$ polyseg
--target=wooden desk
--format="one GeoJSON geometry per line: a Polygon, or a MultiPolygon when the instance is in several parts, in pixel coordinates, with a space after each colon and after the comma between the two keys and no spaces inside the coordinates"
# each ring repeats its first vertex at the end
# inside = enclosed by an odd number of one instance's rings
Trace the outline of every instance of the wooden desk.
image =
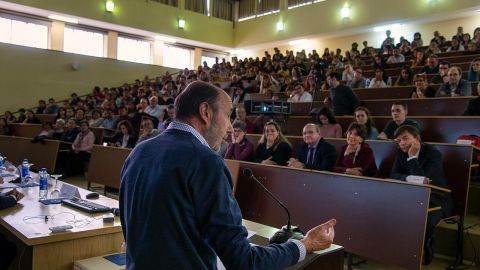
{"type": "MultiPolygon", "coordinates": [[[[288,270],[300,269],[305,270],[313,269],[318,270],[343,270],[344,259],[343,248],[340,246],[332,244],[330,248],[307,255],[304,261],[285,269],[288,270]]],[[[243,225],[250,231],[256,232],[256,234],[250,238],[252,243],[263,246],[268,245],[268,238],[275,233],[278,229],[258,223],[246,220],[243,220],[243,225]]],[[[114,264],[103,258],[105,256],[98,256],[100,257],[91,258],[75,262],[75,266],[74,270],[122,270],[126,267],[114,264]]],[[[159,269],[161,268],[159,264],[159,269]]]]}
{"type": "Polygon", "coordinates": [[[87,176],[87,181],[102,184],[109,187],[120,188],[120,175],[123,165],[131,150],[130,149],[115,147],[104,146],[94,145],[92,149],[91,154],[87,176]]]}
{"type": "MultiPolygon", "coordinates": [[[[288,207],[292,215],[293,224],[298,225],[305,231],[331,218],[337,218],[335,229],[335,243],[344,246],[346,251],[383,262],[397,265],[410,269],[420,269],[427,213],[428,209],[430,190],[429,186],[412,184],[400,181],[379,179],[364,177],[355,177],[326,172],[318,172],[245,162],[240,162],[240,169],[251,168],[257,178],[288,207]]],[[[239,176],[236,197],[242,211],[242,215],[246,219],[276,227],[284,225],[287,219],[284,210],[262,190],[257,183],[240,174],[239,176]]]]}
{"type": "Polygon", "coordinates": [[[40,133],[42,129],[41,124],[30,124],[18,123],[14,123],[10,125],[12,131],[12,135],[14,136],[30,138],[34,138],[36,136],[40,133]]]}
{"type": "MultiPolygon", "coordinates": [[[[9,239],[15,243],[21,257],[21,261],[15,261],[13,265],[19,265],[21,269],[54,270],[58,269],[67,270],[73,269],[74,261],[120,251],[123,240],[123,236],[119,219],[117,216],[114,223],[104,224],[101,218],[103,214],[89,214],[60,204],[44,205],[38,201],[39,187],[18,189],[26,196],[16,206],[0,211],[0,231],[9,239]],[[71,222],[74,218],[78,222],[70,232],[52,234],[48,228],[53,226],[64,225],[71,222]],[[46,223],[44,220],[45,215],[51,216],[46,223]]],[[[118,207],[118,201],[101,196],[94,202],[111,207],[118,207]]],[[[79,189],[82,199],[90,191],[79,189]]]]}

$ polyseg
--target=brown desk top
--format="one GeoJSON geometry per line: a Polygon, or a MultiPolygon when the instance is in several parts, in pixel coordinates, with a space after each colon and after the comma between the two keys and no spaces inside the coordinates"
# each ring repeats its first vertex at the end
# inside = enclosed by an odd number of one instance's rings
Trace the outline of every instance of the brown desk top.
{"type": "MultiPolygon", "coordinates": [[[[114,223],[103,223],[102,214],[91,214],[60,204],[45,205],[38,202],[39,187],[17,188],[26,196],[15,206],[0,211],[0,226],[4,227],[27,245],[36,245],[48,243],[88,237],[99,235],[121,232],[120,219],[116,217],[114,223]],[[58,233],[52,234],[48,227],[71,224],[74,228],[69,232],[58,233]],[[48,222],[43,221],[45,214],[49,216],[48,222]]],[[[118,201],[99,195],[101,196],[97,199],[91,201],[111,207],[118,207],[118,201]]],[[[79,188],[80,195],[83,199],[90,191],[79,188]]],[[[53,187],[53,186],[49,186],[49,195],[53,187]]],[[[61,181],[59,181],[59,189],[61,186],[61,181]]]]}

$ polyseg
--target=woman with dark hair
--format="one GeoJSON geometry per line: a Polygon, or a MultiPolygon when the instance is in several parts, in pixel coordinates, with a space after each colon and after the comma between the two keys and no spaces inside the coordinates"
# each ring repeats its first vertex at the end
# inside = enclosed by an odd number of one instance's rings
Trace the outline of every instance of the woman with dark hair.
{"type": "Polygon", "coordinates": [[[410,98],[415,99],[423,99],[429,97],[435,97],[436,89],[428,85],[427,76],[424,74],[416,74],[414,77],[414,82],[415,86],[414,88],[410,94],[410,98]]]}
{"type": "Polygon", "coordinates": [[[402,67],[400,76],[399,76],[394,85],[397,86],[409,86],[413,84],[413,79],[414,73],[410,66],[406,65],[402,67]]]}
{"type": "Polygon", "coordinates": [[[374,177],[377,172],[377,168],[373,151],[365,141],[367,137],[367,132],[364,125],[357,123],[351,123],[346,133],[347,139],[347,144],[341,148],[341,153],[337,160],[333,172],[348,174],[350,175],[374,177]]]}
{"type": "Polygon", "coordinates": [[[422,47],[423,45],[423,41],[421,37],[421,33],[420,32],[416,32],[415,34],[414,32],[414,40],[416,43],[418,47],[422,47]]]}
{"type": "Polygon", "coordinates": [[[415,54],[415,58],[412,62],[412,67],[421,67],[425,65],[426,63],[426,56],[424,51],[422,50],[417,50],[415,54]]]}
{"type": "Polygon", "coordinates": [[[128,120],[124,120],[119,122],[117,126],[117,132],[112,139],[112,142],[108,145],[124,148],[134,148],[135,145],[137,141],[137,138],[131,124],[128,120]]]}
{"type": "Polygon", "coordinates": [[[11,130],[7,122],[6,118],[0,118],[0,135],[11,135],[11,130]]]}
{"type": "Polygon", "coordinates": [[[7,124],[9,124],[16,123],[17,119],[15,117],[11,112],[11,111],[6,110],[8,111],[5,111],[4,116],[5,119],[7,124]]]}
{"type": "Polygon", "coordinates": [[[373,56],[373,68],[376,69],[380,69],[384,70],[384,69],[388,68],[388,64],[387,66],[385,59],[382,56],[377,54],[373,56]]]}
{"type": "Polygon", "coordinates": [[[264,164],[275,165],[279,165],[286,166],[288,161],[292,156],[292,150],[290,142],[287,139],[282,133],[280,126],[275,121],[268,121],[264,126],[264,130],[263,134],[258,143],[255,155],[255,161],[264,164]]]}
{"type": "Polygon", "coordinates": [[[376,128],[370,112],[368,108],[360,106],[355,109],[354,116],[355,114],[355,120],[357,123],[365,125],[367,133],[367,139],[374,140],[376,140],[378,136],[378,131],[376,128]]]}
{"type": "Polygon", "coordinates": [[[244,103],[244,101],[246,101],[250,100],[250,95],[246,92],[242,86],[236,86],[231,88],[233,88],[233,94],[232,103],[235,108],[238,104],[244,103]]]}
{"type": "Polygon", "coordinates": [[[66,120],[66,112],[65,108],[61,107],[58,110],[57,115],[55,119],[56,120],[61,119],[66,120]]]}
{"type": "Polygon", "coordinates": [[[33,111],[34,110],[28,110],[26,111],[25,116],[26,116],[23,122],[23,123],[34,124],[41,124],[42,122],[38,119],[33,111]]]}
{"type": "Polygon", "coordinates": [[[322,137],[331,138],[341,138],[342,136],[342,127],[337,121],[332,111],[327,107],[322,107],[324,108],[321,108],[317,115],[317,120],[318,124],[320,127],[320,132],[322,136],[322,137]]]}

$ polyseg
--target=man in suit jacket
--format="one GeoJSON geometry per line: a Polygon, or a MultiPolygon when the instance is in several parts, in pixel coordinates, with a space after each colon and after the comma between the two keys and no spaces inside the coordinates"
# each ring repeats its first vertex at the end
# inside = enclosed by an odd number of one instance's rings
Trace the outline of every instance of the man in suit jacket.
{"type": "MultiPolygon", "coordinates": [[[[419,132],[417,128],[413,126],[405,125],[397,129],[394,136],[398,143],[400,148],[397,152],[394,164],[391,173],[391,178],[406,181],[407,177],[411,175],[420,176],[424,176],[424,184],[429,184],[445,188],[448,188],[444,173],[441,153],[433,146],[421,142],[419,132]]],[[[440,206],[443,210],[430,212],[427,219],[427,226],[425,235],[424,256],[424,263],[429,264],[433,258],[433,254],[432,245],[434,228],[442,218],[449,216],[453,208],[453,201],[450,193],[446,193],[442,194],[432,193],[430,200],[431,207],[435,207],[440,206]]]]}
{"type": "MultiPolygon", "coordinates": [[[[0,259],[0,269],[7,269],[15,257],[17,253],[15,244],[9,241],[0,233],[0,254],[2,254],[2,259],[0,259]]],[[[22,199],[24,195],[15,189],[5,193],[0,193],[0,210],[8,208],[16,205],[18,201],[22,199]]],[[[0,183],[4,182],[0,178],[0,183]]]]}
{"type": "Polygon", "coordinates": [[[313,169],[314,170],[321,170],[330,171],[332,170],[336,160],[336,150],[334,146],[323,139],[318,125],[310,123],[303,128],[303,138],[304,140],[298,148],[297,159],[291,158],[288,162],[289,167],[313,169]]]}

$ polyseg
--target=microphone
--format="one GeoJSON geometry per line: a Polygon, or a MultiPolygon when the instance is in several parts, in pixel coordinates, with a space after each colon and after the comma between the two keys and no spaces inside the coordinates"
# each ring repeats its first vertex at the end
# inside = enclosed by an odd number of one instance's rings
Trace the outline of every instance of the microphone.
{"type": "Polygon", "coordinates": [[[291,218],[290,213],[286,206],[269,190],[254,176],[253,171],[249,168],[244,168],[242,172],[244,176],[254,180],[264,190],[284,209],[287,214],[288,218],[287,225],[283,227],[273,235],[270,239],[270,244],[280,244],[285,242],[289,239],[295,239],[299,240],[303,239],[304,235],[302,231],[296,226],[291,226],[291,218]]]}
{"type": "Polygon", "coordinates": [[[115,215],[113,216],[120,216],[120,209],[118,208],[111,208],[111,213],[115,215]]]}

